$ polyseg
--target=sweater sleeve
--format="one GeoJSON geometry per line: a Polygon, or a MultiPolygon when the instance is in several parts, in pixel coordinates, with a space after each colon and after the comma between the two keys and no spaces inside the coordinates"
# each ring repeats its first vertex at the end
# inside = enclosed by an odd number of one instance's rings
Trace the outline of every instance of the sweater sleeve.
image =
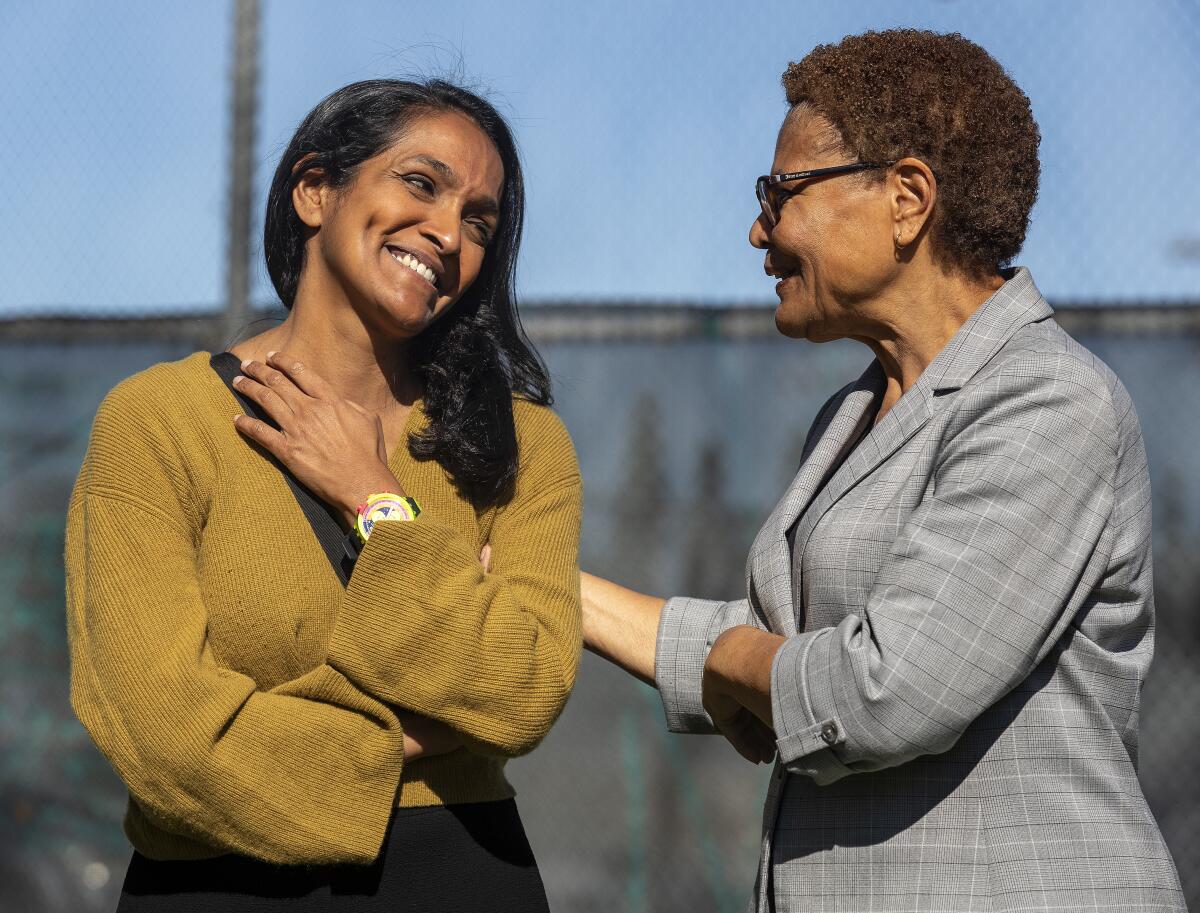
{"type": "Polygon", "coordinates": [[[327,664],[268,691],[259,691],[253,679],[218,664],[207,640],[207,612],[195,573],[198,527],[188,520],[196,513],[195,499],[186,495],[188,474],[159,425],[118,393],[101,407],[69,512],[66,547],[67,605],[72,704],[83,725],[126,783],[141,814],[180,839],[181,855],[233,851],[280,863],[370,862],[377,855],[391,812],[403,764],[403,736],[397,717],[378,700],[364,694],[327,664]]]}
{"type": "Polygon", "coordinates": [[[547,408],[516,402],[521,464],[512,500],[497,511],[491,531],[492,564],[488,574],[480,566],[476,540],[426,511],[416,521],[378,523],[358,560],[329,647],[328,662],[355,685],[382,700],[448,723],[465,736],[472,751],[507,757],[528,753],[539,743],[561,711],[573,684],[581,649],[580,590],[577,553],[581,518],[582,487],[572,443],[559,419],[547,408]]]}

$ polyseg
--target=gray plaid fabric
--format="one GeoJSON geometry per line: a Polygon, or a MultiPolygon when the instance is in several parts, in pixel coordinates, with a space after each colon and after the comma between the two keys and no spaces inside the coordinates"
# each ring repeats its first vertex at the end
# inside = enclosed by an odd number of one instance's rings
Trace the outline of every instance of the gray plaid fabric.
{"type": "Polygon", "coordinates": [[[787,911],[1184,911],[1175,865],[1142,796],[1136,773],[1138,702],[1154,645],[1149,480],[1139,423],[1124,387],[1106,366],[1062,331],[1026,270],[1021,269],[975,314],[877,427],[868,427],[885,380],[877,364],[826,403],[810,433],[799,472],[754,542],[747,566],[747,599],[726,603],[680,598],[668,601],[659,630],[656,676],[672,731],[712,732],[699,698],[703,661],[714,638],[733,624],[755,624],[788,637],[772,667],[772,702],[779,757],[766,801],[759,878],[751,909],[787,911]]]}

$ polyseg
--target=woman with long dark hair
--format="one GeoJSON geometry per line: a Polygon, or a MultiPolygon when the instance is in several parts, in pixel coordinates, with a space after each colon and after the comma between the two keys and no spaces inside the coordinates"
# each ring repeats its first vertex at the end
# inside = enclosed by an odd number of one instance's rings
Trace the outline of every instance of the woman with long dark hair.
{"type": "Polygon", "coordinates": [[[552,411],[546,370],[521,331],[512,288],[525,198],[515,142],[502,118],[486,100],[445,82],[374,80],[344,87],[320,103],[299,126],[271,182],[264,239],[268,271],[289,315],[283,323],[214,356],[204,353],[153,367],[120,384],[102,403],[69,511],[67,560],[73,703],[80,719],[131,790],[125,829],[135,849],[119,910],[286,909],[538,910],[547,902],[503,769],[506,759],[533,749],[560,712],[576,673],[580,644],[577,553],[582,488],[570,439],[552,411]]]}

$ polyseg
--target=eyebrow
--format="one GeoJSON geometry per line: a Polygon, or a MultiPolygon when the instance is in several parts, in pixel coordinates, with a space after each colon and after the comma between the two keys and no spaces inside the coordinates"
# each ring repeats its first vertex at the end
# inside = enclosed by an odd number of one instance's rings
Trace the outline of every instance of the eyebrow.
{"type": "MultiPolygon", "coordinates": [[[[429,167],[445,180],[453,186],[457,186],[459,182],[458,176],[450,166],[441,160],[425,154],[416,154],[412,159],[429,167]]],[[[476,203],[477,208],[482,214],[491,215],[498,215],[500,211],[499,202],[490,196],[479,199],[476,203]]]]}
{"type": "Polygon", "coordinates": [[[457,176],[451,167],[447,164],[439,159],[423,154],[418,154],[414,156],[414,160],[426,165],[436,172],[442,177],[449,182],[457,184],[458,181],[457,176]]]}

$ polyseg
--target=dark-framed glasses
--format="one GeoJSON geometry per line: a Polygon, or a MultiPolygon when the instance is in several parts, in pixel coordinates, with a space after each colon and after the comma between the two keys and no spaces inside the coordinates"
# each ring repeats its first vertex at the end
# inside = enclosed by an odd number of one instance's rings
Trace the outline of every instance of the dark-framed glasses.
{"type": "Polygon", "coordinates": [[[772,227],[777,224],[779,211],[784,201],[799,189],[779,191],[778,185],[811,178],[852,173],[872,169],[890,167],[894,162],[858,162],[798,172],[763,175],[756,179],[756,195],[768,226],[772,227]]]}

